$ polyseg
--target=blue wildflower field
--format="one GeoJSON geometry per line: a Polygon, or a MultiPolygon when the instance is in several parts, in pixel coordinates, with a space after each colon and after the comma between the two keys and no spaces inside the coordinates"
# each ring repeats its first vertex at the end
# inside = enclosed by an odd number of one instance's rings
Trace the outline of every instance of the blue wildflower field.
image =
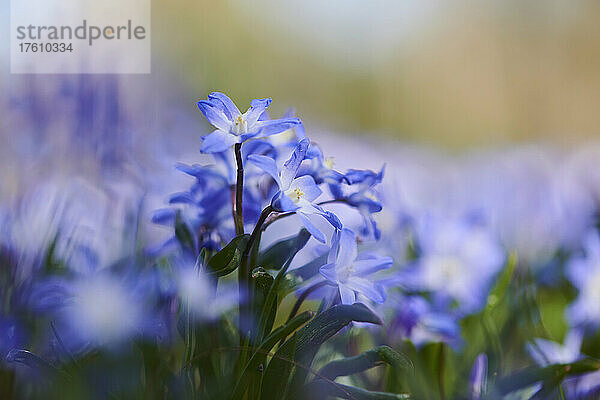
{"type": "Polygon", "coordinates": [[[80,162],[51,178],[36,167],[25,173],[33,186],[4,181],[19,194],[0,204],[0,399],[230,399],[234,400],[327,399],[600,399],[600,260],[598,151],[593,148],[567,152],[524,146],[454,157],[392,143],[382,145],[319,132],[317,139],[292,110],[278,119],[270,112],[271,98],[254,99],[245,112],[224,93],[214,92],[174,117],[165,131],[194,128],[193,141],[159,140],[142,155],[143,136],[115,133],[137,129],[126,120],[114,80],[64,81],[51,110],[39,104],[34,91],[13,102],[10,116],[37,139],[10,147],[44,160],[79,158],[80,162]],[[59,130],[66,136],[49,140],[42,134],[59,130]],[[90,169],[87,179],[78,178],[80,171],[90,169]],[[172,153],[186,154],[174,161],[172,153]]]}

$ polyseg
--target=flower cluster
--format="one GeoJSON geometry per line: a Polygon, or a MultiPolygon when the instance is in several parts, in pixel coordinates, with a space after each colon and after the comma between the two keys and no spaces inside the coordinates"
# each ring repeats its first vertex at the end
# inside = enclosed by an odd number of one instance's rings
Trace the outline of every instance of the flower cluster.
{"type": "MultiPolygon", "coordinates": [[[[0,206],[0,398],[203,398],[216,399],[405,398],[499,398],[517,393],[543,398],[562,393],[571,399],[598,395],[600,304],[600,236],[597,222],[600,200],[600,177],[592,167],[599,152],[580,152],[560,162],[565,167],[556,172],[556,159],[532,149],[494,153],[460,160],[397,146],[377,147],[308,132],[292,111],[275,120],[268,114],[271,99],[254,99],[244,114],[224,93],[213,92],[197,106],[214,129],[196,141],[191,163],[176,163],[172,176],[155,165],[137,181],[48,181],[0,206]],[[361,374],[366,369],[387,364],[386,373],[361,374]]],[[[106,110],[106,130],[123,122],[118,111],[106,110]]],[[[76,132],[90,124],[91,116],[83,109],[75,120],[76,132]]],[[[83,87],[76,93],[82,104],[97,100],[83,87]]],[[[45,132],[49,117],[36,116],[45,132]]]]}

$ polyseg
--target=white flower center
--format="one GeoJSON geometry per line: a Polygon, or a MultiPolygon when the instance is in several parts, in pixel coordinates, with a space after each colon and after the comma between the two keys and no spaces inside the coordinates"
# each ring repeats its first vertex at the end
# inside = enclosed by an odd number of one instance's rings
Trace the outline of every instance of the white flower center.
{"type": "Polygon", "coordinates": [[[237,135],[247,133],[248,129],[246,121],[242,115],[238,115],[235,119],[232,128],[233,133],[237,135]]]}
{"type": "Polygon", "coordinates": [[[450,255],[432,255],[426,258],[426,278],[429,284],[432,289],[440,289],[444,288],[451,291],[452,286],[464,280],[465,269],[462,262],[458,257],[450,255]]]}
{"type": "Polygon", "coordinates": [[[285,193],[288,197],[292,199],[292,201],[296,204],[302,199],[305,194],[300,188],[295,188],[291,189],[288,189],[285,193]]]}
{"type": "Polygon", "coordinates": [[[355,272],[354,268],[351,264],[350,266],[341,271],[337,274],[338,281],[342,283],[345,283],[355,272]]]}

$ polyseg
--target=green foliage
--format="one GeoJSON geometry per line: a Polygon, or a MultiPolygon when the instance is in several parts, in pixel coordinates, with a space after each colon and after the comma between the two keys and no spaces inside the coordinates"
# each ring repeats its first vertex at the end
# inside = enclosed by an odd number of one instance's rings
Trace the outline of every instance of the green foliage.
{"type": "Polygon", "coordinates": [[[261,253],[258,260],[257,265],[265,269],[279,270],[291,256],[293,256],[300,249],[304,247],[311,235],[306,229],[302,229],[296,236],[279,241],[275,243],[261,253]]]}
{"type": "Polygon", "coordinates": [[[226,276],[237,269],[240,264],[244,250],[249,240],[250,235],[245,234],[236,237],[220,251],[213,256],[209,261],[207,267],[208,274],[218,277],[226,276]]]}

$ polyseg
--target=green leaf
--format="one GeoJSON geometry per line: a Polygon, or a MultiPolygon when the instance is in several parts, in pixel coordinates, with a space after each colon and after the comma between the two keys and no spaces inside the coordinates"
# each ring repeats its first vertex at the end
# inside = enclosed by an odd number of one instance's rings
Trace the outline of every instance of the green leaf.
{"type": "Polygon", "coordinates": [[[257,371],[260,364],[265,362],[267,353],[282,339],[286,337],[308,321],[314,316],[314,312],[308,311],[297,316],[271,333],[261,344],[254,353],[246,365],[242,374],[235,388],[234,393],[231,398],[233,400],[241,399],[247,386],[250,375],[256,371],[257,371]]]}
{"type": "Polygon", "coordinates": [[[411,361],[405,356],[395,351],[387,346],[380,346],[353,357],[350,357],[332,361],[323,367],[319,372],[319,377],[324,377],[333,380],[340,376],[346,376],[355,374],[386,363],[398,371],[404,370],[413,372],[414,367],[411,361]]]}
{"type": "Polygon", "coordinates": [[[359,400],[405,400],[410,399],[410,396],[403,394],[395,394],[391,393],[370,391],[363,389],[340,384],[339,383],[326,381],[321,379],[317,379],[305,386],[306,391],[308,394],[308,398],[315,398],[324,399],[330,396],[346,399],[359,400]]]}
{"type": "MultiPolygon", "coordinates": [[[[320,346],[339,331],[353,321],[360,322],[365,322],[377,324],[382,324],[381,320],[369,309],[364,305],[360,303],[356,303],[352,305],[337,305],[326,310],[315,317],[305,326],[293,336],[295,352],[291,353],[291,344],[290,340],[286,341],[279,350],[284,352],[293,354],[293,359],[305,368],[298,368],[292,379],[291,390],[293,392],[297,391],[303,384],[313,360],[320,346]]],[[[280,362],[273,358],[272,363],[280,364],[280,362]]]]}
{"type": "Polygon", "coordinates": [[[279,348],[269,363],[264,376],[262,384],[261,400],[279,400],[287,398],[288,384],[291,375],[295,367],[294,355],[296,347],[297,332],[279,348]]]}
{"type": "Polygon", "coordinates": [[[517,258],[514,253],[510,254],[505,267],[500,275],[497,280],[495,285],[490,292],[487,303],[486,310],[489,311],[496,307],[506,294],[508,288],[511,280],[513,276],[517,263],[517,258]]]}
{"type": "Polygon", "coordinates": [[[290,256],[294,256],[298,251],[304,247],[311,236],[309,232],[305,229],[302,229],[296,236],[276,242],[260,254],[257,265],[266,269],[280,270],[290,256]]]}
{"type": "Polygon", "coordinates": [[[207,272],[211,275],[218,277],[224,276],[234,271],[239,267],[242,255],[242,254],[251,235],[245,234],[236,237],[221,250],[210,259],[207,266],[207,272]]]}
{"type": "Polygon", "coordinates": [[[356,303],[352,305],[336,305],[326,310],[318,315],[298,333],[297,347],[296,354],[298,359],[302,359],[308,362],[307,358],[311,361],[319,347],[336,333],[351,322],[366,322],[381,325],[383,321],[362,303],[356,303]]]}
{"type": "Polygon", "coordinates": [[[268,272],[261,268],[257,268],[252,272],[253,290],[254,290],[253,301],[254,302],[252,315],[259,316],[262,311],[266,309],[267,315],[263,325],[256,324],[254,331],[254,343],[261,339],[271,331],[277,311],[277,298],[269,305],[265,304],[270,289],[274,280],[274,279],[268,272]]]}
{"type": "MultiPolygon", "coordinates": [[[[268,332],[263,328],[269,324],[268,323],[270,316],[270,308],[273,304],[277,305],[277,298],[280,291],[280,285],[285,281],[287,272],[292,261],[299,250],[306,244],[303,240],[297,243],[298,247],[288,255],[288,258],[282,268],[278,272],[267,294],[264,302],[264,306],[259,315],[258,322],[259,332],[268,332]]],[[[263,338],[258,338],[259,340],[263,338]]]]}

